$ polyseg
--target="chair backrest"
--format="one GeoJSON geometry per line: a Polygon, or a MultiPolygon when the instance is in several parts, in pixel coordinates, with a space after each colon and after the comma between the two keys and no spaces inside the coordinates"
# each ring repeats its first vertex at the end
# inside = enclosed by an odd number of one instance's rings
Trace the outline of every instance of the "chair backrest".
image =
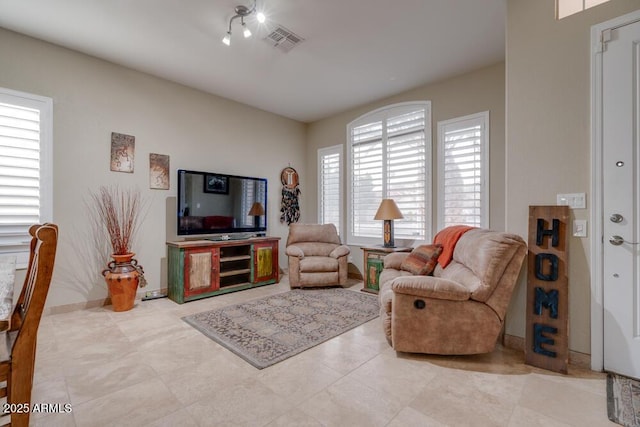
{"type": "Polygon", "coordinates": [[[287,246],[294,244],[303,242],[320,243],[327,243],[336,245],[340,245],[340,239],[338,235],[337,230],[334,224],[304,224],[294,223],[289,226],[289,233],[287,241],[287,246]]]}
{"type": "Polygon", "coordinates": [[[13,312],[11,320],[10,331],[18,331],[12,350],[12,356],[21,347],[35,350],[35,339],[49,289],[53,271],[57,246],[58,228],[55,224],[48,224],[40,225],[32,225],[29,232],[32,237],[30,247],[30,255],[28,267],[24,283],[13,312]]]}
{"type": "Polygon", "coordinates": [[[456,244],[452,261],[445,269],[437,268],[434,275],[460,283],[471,291],[471,299],[486,303],[492,307],[501,318],[504,316],[515,284],[527,251],[526,243],[519,235],[482,229],[473,229],[463,234],[456,244]]]}

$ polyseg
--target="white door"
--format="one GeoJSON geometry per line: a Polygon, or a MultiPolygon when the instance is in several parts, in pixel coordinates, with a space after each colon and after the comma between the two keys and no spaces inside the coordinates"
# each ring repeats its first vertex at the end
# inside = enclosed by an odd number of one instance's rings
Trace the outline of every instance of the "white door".
{"type": "Polygon", "coordinates": [[[610,30],[605,36],[609,40],[602,55],[602,111],[603,225],[603,295],[604,317],[604,366],[605,370],[640,379],[640,244],[640,188],[640,54],[640,21],[610,30]]]}

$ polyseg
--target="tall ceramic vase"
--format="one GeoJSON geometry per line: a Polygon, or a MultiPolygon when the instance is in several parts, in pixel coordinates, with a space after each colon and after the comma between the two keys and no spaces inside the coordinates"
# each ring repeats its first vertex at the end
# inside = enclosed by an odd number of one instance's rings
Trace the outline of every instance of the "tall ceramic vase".
{"type": "Polygon", "coordinates": [[[139,276],[143,273],[142,267],[137,265],[137,260],[133,258],[134,253],[119,255],[112,255],[113,260],[108,264],[108,268],[101,272],[105,278],[111,298],[113,310],[117,312],[127,311],[133,308],[139,281],[139,276]]]}

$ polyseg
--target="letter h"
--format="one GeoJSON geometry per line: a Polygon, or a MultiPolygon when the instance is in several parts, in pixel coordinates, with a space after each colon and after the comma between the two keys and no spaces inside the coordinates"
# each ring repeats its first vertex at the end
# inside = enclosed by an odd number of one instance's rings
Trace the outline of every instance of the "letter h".
{"type": "Polygon", "coordinates": [[[551,230],[545,229],[545,220],[541,218],[537,218],[537,222],[536,245],[541,246],[543,242],[544,236],[551,236],[552,240],[552,246],[555,247],[559,246],[560,223],[559,219],[553,219],[552,222],[553,225],[551,230]]]}

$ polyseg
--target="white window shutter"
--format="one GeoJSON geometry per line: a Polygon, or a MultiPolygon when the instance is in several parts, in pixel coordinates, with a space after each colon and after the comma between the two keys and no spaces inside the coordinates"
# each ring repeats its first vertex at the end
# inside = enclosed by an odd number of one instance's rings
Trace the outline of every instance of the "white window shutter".
{"type": "Polygon", "coordinates": [[[438,123],[439,154],[439,179],[440,183],[439,212],[439,229],[454,225],[466,225],[478,227],[488,227],[488,133],[489,119],[488,112],[482,113],[444,121],[438,123]]]}
{"type": "MultiPolygon", "coordinates": [[[[425,138],[425,115],[423,110],[418,110],[390,118],[387,123],[387,188],[386,197],[394,200],[405,218],[394,222],[395,236],[400,238],[419,239],[425,239],[426,210],[427,206],[426,199],[427,167],[426,160],[427,156],[425,138]]],[[[377,220],[379,231],[381,225],[377,220]]]]}
{"type": "Polygon", "coordinates": [[[350,220],[352,229],[350,233],[354,236],[369,237],[381,237],[380,222],[373,219],[383,196],[383,123],[378,121],[353,128],[351,135],[351,177],[352,181],[351,192],[351,204],[353,208],[349,210],[350,220]]]}
{"type": "Polygon", "coordinates": [[[47,149],[43,150],[43,140],[50,138],[51,116],[51,99],[38,97],[7,90],[1,88],[0,93],[0,255],[16,255],[18,267],[26,266],[28,259],[30,237],[28,231],[31,225],[50,220],[50,215],[42,214],[51,208],[47,205],[51,195],[46,193],[51,188],[50,182],[43,186],[43,170],[49,181],[47,161],[47,149]]]}
{"type": "Polygon", "coordinates": [[[394,221],[395,239],[425,240],[430,238],[430,219],[431,201],[430,197],[431,177],[430,167],[431,137],[431,115],[429,102],[412,102],[393,105],[371,112],[350,123],[348,127],[350,179],[348,202],[349,224],[348,242],[352,244],[379,244],[382,239],[382,222],[373,219],[383,198],[392,198],[396,203],[405,218],[394,221]]]}
{"type": "Polygon", "coordinates": [[[318,150],[318,171],[319,175],[318,180],[319,184],[318,201],[319,212],[318,213],[319,223],[324,224],[334,223],[339,234],[341,234],[341,227],[342,181],[342,145],[335,146],[324,148],[318,150]]]}

